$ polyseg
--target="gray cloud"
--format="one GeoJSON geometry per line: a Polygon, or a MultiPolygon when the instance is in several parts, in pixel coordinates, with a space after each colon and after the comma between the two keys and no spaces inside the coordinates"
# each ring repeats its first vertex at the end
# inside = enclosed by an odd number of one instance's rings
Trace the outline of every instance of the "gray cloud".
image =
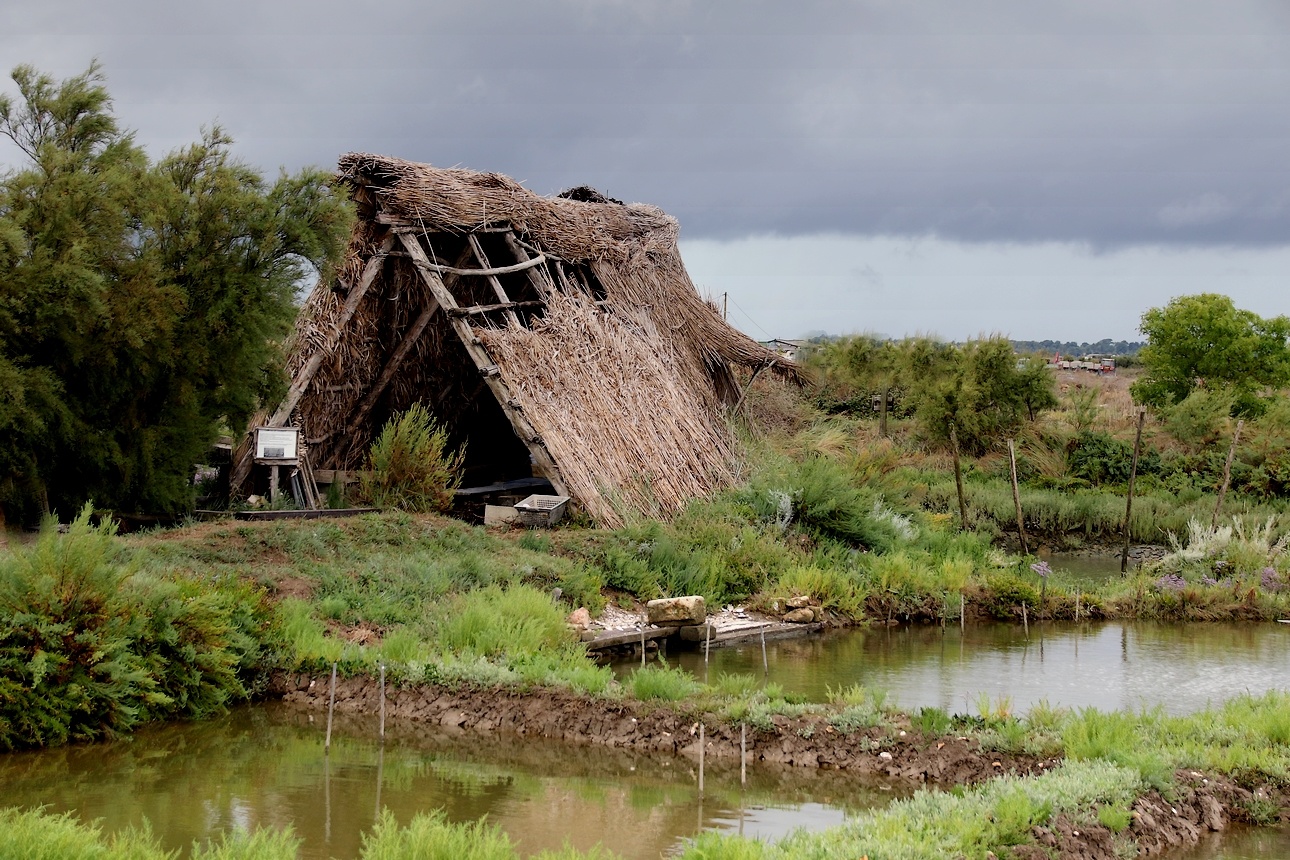
{"type": "Polygon", "coordinates": [[[654,202],[679,217],[688,237],[730,238],[752,234],[933,235],[967,241],[1070,241],[1110,248],[1138,244],[1280,246],[1290,235],[1290,8],[1281,0],[1163,0],[1127,3],[1117,0],[934,0],[930,2],[733,2],[729,0],[474,2],[146,2],[139,0],[15,4],[0,15],[0,56],[66,75],[101,57],[121,116],[159,151],[192,139],[201,124],[219,120],[238,140],[242,157],[267,167],[331,164],[342,150],[361,149],[509,173],[543,194],[586,182],[620,198],[654,202]]]}

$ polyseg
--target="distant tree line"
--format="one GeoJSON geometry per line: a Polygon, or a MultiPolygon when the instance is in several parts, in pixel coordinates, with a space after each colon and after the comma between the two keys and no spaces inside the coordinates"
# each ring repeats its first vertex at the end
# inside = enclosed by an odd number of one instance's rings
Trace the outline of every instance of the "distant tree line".
{"type": "Polygon", "coordinates": [[[1145,344],[1141,342],[1115,341],[1108,338],[1093,343],[1083,342],[1044,340],[1015,340],[1009,341],[1018,353],[1040,353],[1050,356],[1056,354],[1075,357],[1087,355],[1118,356],[1135,355],[1145,344]]]}

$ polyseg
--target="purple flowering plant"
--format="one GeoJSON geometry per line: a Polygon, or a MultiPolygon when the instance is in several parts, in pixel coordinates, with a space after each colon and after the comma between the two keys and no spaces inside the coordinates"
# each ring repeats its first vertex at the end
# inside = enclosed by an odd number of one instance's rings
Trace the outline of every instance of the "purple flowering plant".
{"type": "Polygon", "coordinates": [[[1030,566],[1033,572],[1034,572],[1042,578],[1046,580],[1051,571],[1050,565],[1046,561],[1041,561],[1030,566]]]}
{"type": "Polygon", "coordinates": [[[1180,574],[1174,573],[1161,576],[1156,582],[1156,587],[1162,591],[1182,591],[1186,586],[1186,581],[1180,574]]]}

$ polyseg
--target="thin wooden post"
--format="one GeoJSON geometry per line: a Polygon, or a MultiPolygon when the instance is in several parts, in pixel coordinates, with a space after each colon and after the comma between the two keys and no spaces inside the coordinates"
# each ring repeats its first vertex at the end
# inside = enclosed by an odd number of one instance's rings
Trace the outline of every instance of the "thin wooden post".
{"type": "Polygon", "coordinates": [[[965,631],[965,596],[960,592],[960,621],[961,633],[965,631]]]}
{"type": "Polygon", "coordinates": [[[1026,637],[1028,638],[1028,614],[1027,605],[1024,601],[1021,605],[1023,617],[1023,624],[1026,637]]]}
{"type": "Polygon", "coordinates": [[[1146,406],[1139,406],[1138,418],[1126,499],[1126,510],[1124,524],[1124,542],[1120,568],[1122,576],[1127,572],[1128,560],[1131,541],[1131,515],[1137,466],[1139,461],[1141,438],[1146,412],[1146,406]]]}
{"type": "Polygon", "coordinates": [[[763,658],[764,673],[767,678],[769,673],[767,650],[765,636],[765,625],[763,624],[760,628],[761,649],[763,658]]]}
{"type": "Polygon", "coordinates": [[[881,392],[882,402],[880,408],[880,426],[879,424],[880,437],[885,438],[888,436],[888,409],[889,387],[884,386],[881,392]]]}
{"type": "Polygon", "coordinates": [[[1029,554],[1024,528],[1024,522],[1022,508],[1020,500],[1014,439],[1009,439],[1008,444],[1012,490],[1014,501],[1021,553],[1025,555],[1029,554]]]}
{"type": "Polygon", "coordinates": [[[642,669],[646,664],[646,627],[648,623],[647,616],[643,615],[642,617],[641,636],[640,644],[641,652],[641,663],[642,669]]]}
{"type": "Polygon", "coordinates": [[[1077,592],[1076,600],[1075,615],[1074,621],[1078,624],[1080,613],[1082,592],[1077,592]]]}
{"type": "Polygon", "coordinates": [[[268,493],[270,505],[276,504],[279,493],[280,468],[277,464],[270,467],[269,489],[268,493]]]}
{"type": "Polygon", "coordinates": [[[705,741],[705,727],[703,723],[700,723],[699,730],[699,743],[700,747],[699,754],[699,764],[698,787],[700,797],[704,792],[705,741]]]}
{"type": "Polygon", "coordinates": [[[1225,463],[1222,482],[1212,519],[1211,528],[1216,529],[1225,495],[1230,485],[1232,463],[1243,425],[1243,419],[1239,419],[1237,423],[1229,451],[1225,463]]]}
{"type": "Polygon", "coordinates": [[[705,621],[705,635],[704,652],[705,672],[709,657],[711,636],[712,626],[711,622],[705,621]]]}
{"type": "Polygon", "coordinates": [[[741,723],[740,760],[740,772],[741,786],[746,785],[746,723],[741,723]]]}
{"type": "Polygon", "coordinates": [[[379,736],[383,742],[385,736],[386,691],[385,675],[386,673],[385,665],[382,663],[380,667],[380,675],[379,736]]]}
{"type": "Polygon", "coordinates": [[[949,430],[958,504],[960,515],[961,529],[967,532],[968,526],[966,500],[963,485],[958,441],[954,422],[949,422],[949,430]]]}
{"type": "Polygon", "coordinates": [[[332,731],[334,706],[335,702],[335,692],[337,676],[337,665],[334,661],[332,668],[331,675],[328,712],[325,743],[325,753],[329,753],[332,731]]]}

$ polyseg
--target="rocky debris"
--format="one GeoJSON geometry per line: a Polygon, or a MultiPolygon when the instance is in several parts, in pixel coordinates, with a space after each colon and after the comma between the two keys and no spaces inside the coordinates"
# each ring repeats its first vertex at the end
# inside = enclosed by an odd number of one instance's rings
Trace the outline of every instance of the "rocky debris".
{"type": "Polygon", "coordinates": [[[793,610],[805,608],[809,607],[811,603],[811,599],[809,595],[802,595],[793,597],[788,599],[785,604],[788,609],[793,610]]]}
{"type": "Polygon", "coordinates": [[[647,620],[651,624],[661,626],[683,626],[702,625],[706,619],[705,601],[701,595],[688,596],[651,600],[646,605],[647,620]]]}
{"type": "Polygon", "coordinates": [[[787,623],[796,623],[794,624],[809,623],[815,621],[815,613],[813,609],[808,607],[793,609],[783,615],[782,620],[787,623]]]}
{"type": "Polygon", "coordinates": [[[587,629],[591,622],[591,618],[589,610],[584,607],[579,607],[570,613],[566,618],[566,624],[579,630],[583,630],[587,629]]]}

